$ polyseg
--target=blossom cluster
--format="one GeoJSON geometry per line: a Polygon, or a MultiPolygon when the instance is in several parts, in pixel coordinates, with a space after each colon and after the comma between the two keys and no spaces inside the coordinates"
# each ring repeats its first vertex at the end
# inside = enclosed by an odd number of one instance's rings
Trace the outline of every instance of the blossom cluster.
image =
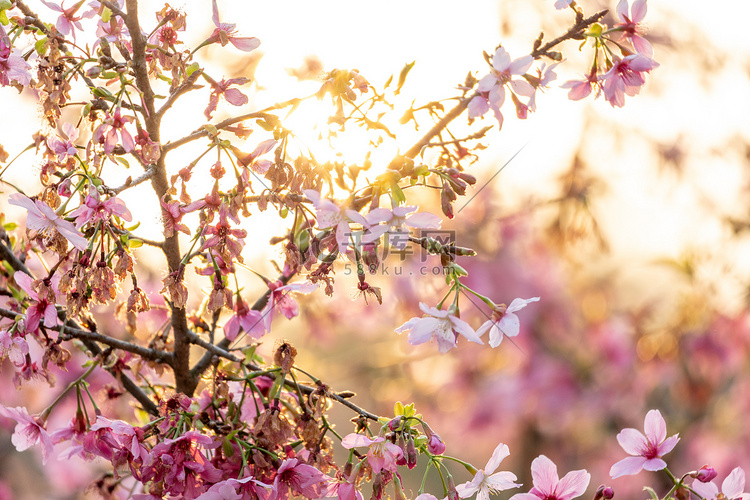
{"type": "MultiPolygon", "coordinates": [[[[395,329],[415,345],[433,341],[442,354],[458,346],[459,335],[480,345],[486,332],[491,348],[522,332],[518,312],[540,296],[499,304],[466,284],[467,273],[458,260],[475,255],[474,250],[424,235],[442,225],[442,217],[410,201],[413,190],[438,194],[443,216],[454,218],[454,202],[469,193],[478,180],[469,171],[488,128],[457,140],[447,125],[467,110],[469,124],[490,110],[502,126],[501,108],[508,94],[521,120],[536,109],[536,94],[554,80],[562,57],[551,49],[569,39],[590,38],[596,47],[589,85],[599,85],[610,103],[619,106],[645,82],[643,75],[657,66],[640,27],[646,1],[617,9],[623,22],[606,31],[598,22],[603,13],[584,20],[581,12],[568,33],[515,60],[500,46],[491,58],[490,75],[468,78],[453,112],[433,103],[407,111],[407,121],[435,121],[427,136],[372,174],[369,156],[363,163],[321,163],[300,147],[283,119],[307,99],[331,98],[329,141],[349,127],[362,127],[376,143],[397,137],[380,117],[391,110],[411,67],[403,69],[395,88],[376,89],[357,70],[330,70],[316,94],[250,110],[251,79],[214,74],[200,62],[200,49],[209,45],[248,53],[260,47],[258,38],[241,35],[236,24],[221,21],[217,0],[211,0],[212,31],[194,48],[185,45],[186,13],[165,4],[148,27],[137,18],[137,1],[79,1],[70,6],[43,0],[55,22],[19,1],[0,3],[0,83],[36,96],[46,125],[18,162],[39,162],[39,189],[27,195],[17,188],[7,202],[25,213],[25,233],[6,223],[2,230],[0,361],[8,359],[17,389],[41,379],[54,386],[56,373],[75,372],[74,378],[39,415],[0,404],[0,415],[17,423],[11,442],[19,452],[38,444],[45,463],[57,452],[61,458],[104,459],[112,468],[96,485],[103,494],[128,486],[136,499],[160,498],[285,500],[290,497],[360,499],[363,482],[371,482],[375,500],[392,484],[396,498],[404,498],[401,473],[416,466],[419,456],[447,477],[444,441],[410,405],[396,405],[393,417],[379,417],[359,407],[295,364],[296,348],[281,340],[267,363],[255,350],[281,315],[290,320],[302,314],[295,297],[319,290],[334,295],[335,270],[341,260],[357,266],[357,291],[365,298],[384,302],[383,291],[367,282],[379,265],[381,248],[421,247],[443,270],[448,291],[435,308],[420,302],[421,313],[395,329]],[[268,277],[245,262],[248,238],[256,238],[251,215],[272,210],[285,222],[272,244],[279,246],[278,277],[268,277]],[[161,240],[143,237],[123,192],[150,181],[161,222],[161,240]],[[185,93],[206,90],[199,126],[182,137],[168,137],[161,122],[185,93]],[[92,392],[94,372],[109,372],[111,383],[99,388],[108,402],[128,393],[145,417],[138,424],[104,414],[92,392]],[[354,431],[342,438],[325,417],[333,401],[355,411],[354,431]],[[469,296],[480,299],[486,319],[476,330],[460,316],[469,296]],[[69,404],[76,409],[67,426],[49,431],[50,415],[69,404]],[[174,160],[173,152],[189,144],[203,147],[187,165],[174,160]],[[150,266],[140,249],[144,244],[160,254],[163,262],[150,266]],[[260,280],[254,297],[242,273],[247,269],[260,280]],[[609,48],[611,33],[622,33],[619,58],[609,48]],[[219,121],[226,102],[243,113],[219,121]],[[352,451],[343,464],[333,456],[336,445],[352,451]],[[119,185],[123,168],[141,169],[119,185]],[[67,107],[80,111],[76,121],[63,117],[67,107]],[[533,75],[528,73],[539,58],[546,58],[533,75]],[[626,56],[628,42],[637,52],[626,56]],[[423,152],[436,150],[435,161],[423,152]],[[83,358],[82,374],[74,366],[83,358]]],[[[613,467],[613,476],[663,468],[661,456],[675,447],[657,413],[647,415],[645,439],[627,429],[617,439],[632,457],[613,467]]],[[[591,476],[583,469],[558,477],[556,465],[543,454],[530,464],[534,487],[516,497],[568,500],[585,492],[591,476]]],[[[500,444],[483,470],[464,465],[475,477],[459,486],[448,480],[440,497],[488,499],[490,493],[521,486],[512,472],[495,472],[510,450],[500,444]]],[[[737,473],[724,489],[741,489],[737,473]]],[[[570,98],[587,93],[576,85],[570,98]]]]}

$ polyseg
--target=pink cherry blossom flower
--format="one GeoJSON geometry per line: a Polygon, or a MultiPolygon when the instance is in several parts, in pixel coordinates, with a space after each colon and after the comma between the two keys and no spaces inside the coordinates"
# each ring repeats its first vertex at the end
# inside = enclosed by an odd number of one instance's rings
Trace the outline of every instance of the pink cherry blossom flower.
{"type": "Polygon", "coordinates": [[[657,471],[666,468],[667,464],[661,457],[671,451],[676,445],[679,440],[678,433],[667,438],[666,424],[659,410],[652,410],[647,413],[644,424],[645,436],[638,430],[631,428],[623,429],[617,436],[617,441],[628,454],[633,455],[618,462],[611,467],[610,476],[614,479],[624,475],[634,475],[642,470],[657,471]]]}
{"type": "Polygon", "coordinates": [[[65,36],[71,34],[75,41],[75,29],[82,30],[83,28],[80,23],[81,19],[94,16],[92,10],[79,16],[74,16],[85,0],[80,0],[70,7],[66,9],[63,7],[64,1],[60,5],[44,0],[40,0],[43,4],[52,10],[61,13],[56,22],[55,26],[58,32],[65,36]]]}
{"type": "Polygon", "coordinates": [[[342,439],[342,446],[347,449],[364,446],[368,447],[367,459],[375,474],[379,473],[383,469],[395,473],[397,470],[397,462],[403,458],[403,450],[398,446],[386,440],[381,435],[372,439],[360,434],[352,433],[342,439]]]}
{"type": "Polygon", "coordinates": [[[750,500],[750,493],[744,492],[745,486],[745,475],[744,470],[740,467],[736,467],[725,479],[722,483],[721,491],[713,481],[705,483],[697,480],[692,483],[692,488],[698,495],[706,500],[750,500]]]}
{"type": "Polygon", "coordinates": [[[29,353],[29,346],[25,339],[21,336],[15,336],[8,330],[0,330],[0,362],[7,358],[11,360],[14,365],[19,366],[23,365],[25,356],[29,353]]]}
{"type": "Polygon", "coordinates": [[[334,229],[337,246],[339,253],[345,253],[349,243],[349,239],[351,232],[349,225],[349,221],[360,224],[364,227],[368,227],[368,223],[364,216],[354,210],[341,208],[331,201],[321,197],[320,193],[314,190],[309,189],[304,191],[305,196],[311,200],[316,210],[316,216],[319,229],[334,229]]]}
{"type": "Polygon", "coordinates": [[[477,500],[489,500],[489,495],[508,489],[522,486],[514,482],[517,478],[515,474],[505,471],[495,472],[502,460],[510,454],[508,446],[502,443],[497,446],[488,462],[483,470],[478,470],[471,481],[456,486],[456,490],[460,498],[468,498],[477,493],[477,500]]]}
{"type": "MultiPolygon", "coordinates": [[[[277,141],[273,139],[269,139],[260,143],[250,154],[238,159],[240,164],[251,169],[258,174],[265,174],[274,162],[266,159],[258,159],[260,156],[269,152],[276,146],[277,141]]],[[[247,169],[243,169],[242,176],[243,181],[248,182],[249,180],[249,173],[247,169]]]]}
{"type": "Polygon", "coordinates": [[[0,25],[0,85],[5,86],[11,85],[14,81],[21,85],[26,86],[31,82],[32,76],[28,70],[30,66],[25,59],[14,52],[10,44],[10,40],[2,25],[0,25]]]}
{"type": "Polygon", "coordinates": [[[114,196],[112,196],[102,203],[100,194],[96,187],[90,186],[89,193],[81,205],[71,212],[71,216],[76,218],[76,228],[79,229],[88,223],[95,224],[100,221],[104,222],[108,222],[111,216],[116,216],[126,221],[132,221],[132,215],[122,200],[114,196]]]}
{"type": "Polygon", "coordinates": [[[543,454],[534,459],[531,465],[531,471],[534,487],[527,493],[522,493],[512,496],[510,500],[569,500],[583,494],[587,488],[590,480],[590,474],[585,470],[569,471],[563,478],[559,479],[556,465],[543,454]]]}
{"type": "Polygon", "coordinates": [[[110,154],[118,143],[118,137],[124,151],[129,152],[133,151],[135,144],[133,137],[125,128],[125,124],[134,121],[134,116],[121,116],[121,108],[117,107],[111,117],[108,113],[104,120],[94,131],[92,138],[94,142],[103,144],[105,153],[110,154]]]}
{"type": "Polygon", "coordinates": [[[238,294],[234,307],[235,314],[226,322],[223,328],[226,338],[231,341],[235,340],[241,328],[253,339],[257,339],[268,333],[262,315],[259,311],[250,309],[241,297],[238,294]]]}
{"type": "Polygon", "coordinates": [[[317,289],[319,285],[308,282],[299,282],[285,285],[280,281],[268,283],[271,293],[266,306],[262,312],[266,332],[271,331],[271,323],[274,315],[277,310],[281,312],[287,319],[291,319],[299,314],[299,307],[297,303],[289,294],[292,292],[307,294],[311,293],[317,289]]]}
{"type": "Polygon", "coordinates": [[[210,120],[214,111],[216,110],[220,96],[222,96],[231,104],[235,106],[241,106],[248,103],[248,97],[239,90],[235,88],[228,88],[234,85],[243,85],[251,80],[247,78],[242,77],[238,78],[232,78],[228,80],[223,79],[218,82],[210,79],[211,87],[211,92],[208,105],[204,112],[205,117],[210,120]]]}
{"type": "Polygon", "coordinates": [[[498,346],[502,341],[504,336],[513,337],[518,336],[520,329],[520,319],[513,313],[527,306],[529,303],[539,301],[541,297],[534,297],[529,299],[523,299],[517,298],[512,301],[510,305],[505,308],[501,306],[492,313],[492,318],[481,325],[476,331],[477,335],[481,337],[485,332],[489,330],[489,345],[494,348],[498,346]]]}
{"type": "Polygon", "coordinates": [[[219,212],[219,221],[213,226],[208,225],[204,226],[203,233],[207,238],[201,248],[201,251],[212,248],[221,255],[228,266],[235,259],[242,263],[244,258],[240,255],[245,244],[244,239],[247,235],[246,229],[232,229],[228,222],[230,218],[237,224],[240,220],[231,214],[229,207],[226,203],[222,203],[219,212]]]}
{"type": "Polygon", "coordinates": [[[563,9],[567,7],[572,3],[573,3],[573,0],[556,0],[555,5],[554,3],[555,8],[559,10],[563,9]]]}
{"type": "MultiPolygon", "coordinates": [[[[35,303],[27,308],[25,328],[27,332],[36,332],[43,317],[44,325],[48,327],[54,327],[57,323],[57,313],[54,301],[46,296],[40,297],[37,291],[32,288],[33,278],[27,274],[21,271],[14,272],[14,280],[35,303]]],[[[57,287],[58,278],[54,284],[50,282],[50,286],[54,295],[57,287]]]]}
{"type": "Polygon", "coordinates": [[[468,106],[469,118],[475,118],[483,115],[491,109],[494,113],[500,127],[502,127],[503,119],[500,109],[505,99],[505,84],[509,85],[512,92],[521,96],[531,97],[534,92],[533,86],[523,79],[513,79],[513,76],[524,75],[533,63],[533,57],[529,55],[518,58],[512,61],[507,51],[502,47],[498,47],[492,59],[492,65],[491,72],[479,81],[477,89],[480,95],[473,97],[468,106]]]}
{"type": "Polygon", "coordinates": [[[366,233],[361,239],[361,243],[366,244],[372,243],[385,233],[389,233],[389,243],[397,249],[404,249],[408,241],[409,231],[406,227],[426,229],[424,228],[435,229],[440,227],[441,218],[428,212],[416,212],[418,206],[399,206],[391,210],[384,208],[377,208],[370,211],[365,218],[370,227],[366,233]]]}
{"type": "Polygon", "coordinates": [[[600,86],[599,78],[596,71],[592,70],[583,80],[571,80],[567,81],[561,85],[561,88],[569,89],[568,98],[575,101],[580,100],[591,94],[593,88],[597,88],[597,97],[599,92],[600,86]]]}
{"type": "Polygon", "coordinates": [[[641,23],[647,12],[647,0],[635,0],[632,5],[629,12],[628,0],[620,0],[616,9],[618,15],[623,22],[615,25],[614,29],[623,31],[622,38],[629,39],[637,52],[650,58],[653,57],[653,49],[650,43],[640,35],[644,33],[641,23]]]}
{"type": "Polygon", "coordinates": [[[163,223],[164,223],[164,233],[165,237],[170,237],[177,231],[187,234],[191,234],[190,228],[181,222],[183,216],[187,213],[203,208],[206,204],[204,200],[200,200],[187,204],[182,204],[177,200],[172,200],[165,203],[162,199],[161,203],[163,223]]]}
{"type": "Polygon", "coordinates": [[[79,231],[77,231],[73,224],[59,217],[50,206],[39,200],[33,200],[19,193],[15,193],[9,196],[9,203],[26,209],[28,212],[26,223],[27,228],[36,233],[48,237],[52,237],[55,233],[59,233],[64,237],[76,248],[82,251],[87,247],[88,242],[79,231]]]}
{"type": "Polygon", "coordinates": [[[286,500],[289,496],[289,489],[296,496],[300,495],[312,499],[321,497],[325,487],[331,479],[311,465],[304,464],[295,458],[283,460],[277,472],[273,485],[276,494],[273,500],[286,500]]]}
{"type": "Polygon", "coordinates": [[[602,89],[606,100],[614,107],[624,107],[625,95],[634,96],[640,92],[640,88],[645,84],[645,74],[658,67],[659,64],[647,56],[640,54],[633,54],[622,59],[615,57],[613,66],[601,78],[602,82],[602,89]]]}
{"type": "Polygon", "coordinates": [[[478,334],[464,321],[454,315],[452,309],[444,310],[430,307],[420,302],[420,308],[425,314],[422,318],[414,317],[394,330],[399,334],[409,330],[408,342],[413,345],[418,345],[431,340],[436,340],[440,353],[444,353],[457,346],[457,339],[459,334],[471,341],[479,344],[483,343],[478,334]]]}
{"type": "Polygon", "coordinates": [[[234,35],[236,24],[226,23],[221,23],[219,19],[218,7],[216,0],[212,0],[212,21],[216,27],[214,31],[207,41],[209,43],[220,43],[223,47],[230,43],[240,50],[247,52],[254,50],[260,45],[260,40],[254,37],[239,37],[234,35]]]}
{"type": "Polygon", "coordinates": [[[271,493],[272,486],[256,480],[252,475],[241,479],[237,479],[231,478],[212,485],[207,491],[194,500],[242,500],[248,498],[257,498],[260,500],[267,500],[271,493]]]}
{"type": "Polygon", "coordinates": [[[34,417],[30,416],[25,407],[8,408],[0,403],[0,415],[13,420],[17,422],[11,441],[19,452],[23,451],[38,443],[42,445],[42,462],[45,464],[53,451],[53,443],[44,426],[44,422],[38,417],[34,417]]]}
{"type": "Polygon", "coordinates": [[[75,156],[77,152],[74,142],[77,139],[79,135],[78,129],[70,122],[65,122],[62,126],[62,130],[59,135],[63,138],[48,136],[47,143],[49,149],[57,155],[57,160],[62,163],[69,157],[75,156]]]}

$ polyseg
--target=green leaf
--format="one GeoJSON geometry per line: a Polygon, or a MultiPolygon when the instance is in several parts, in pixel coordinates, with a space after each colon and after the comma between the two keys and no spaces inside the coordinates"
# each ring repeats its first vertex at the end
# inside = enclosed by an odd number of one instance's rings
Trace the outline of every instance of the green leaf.
{"type": "Polygon", "coordinates": [[[399,205],[406,202],[406,197],[403,191],[397,183],[391,181],[390,186],[393,199],[399,205]]]}
{"type": "Polygon", "coordinates": [[[130,165],[128,161],[124,158],[118,157],[117,160],[120,163],[128,169],[130,168],[130,165]]]}
{"type": "Polygon", "coordinates": [[[107,24],[112,16],[112,12],[109,8],[105,7],[101,14],[101,18],[103,22],[103,23],[107,24]]]}
{"type": "Polygon", "coordinates": [[[49,40],[47,37],[43,37],[35,43],[34,47],[36,52],[40,55],[45,55],[49,47],[49,40]]]}
{"type": "Polygon", "coordinates": [[[200,68],[199,63],[195,62],[191,64],[186,68],[186,72],[188,77],[192,75],[195,71],[199,70],[200,68]]]}
{"type": "Polygon", "coordinates": [[[11,231],[16,229],[18,227],[17,223],[13,222],[9,222],[4,224],[3,223],[3,228],[7,231],[11,231]]]}
{"type": "Polygon", "coordinates": [[[0,11],[0,24],[4,25],[8,25],[9,23],[9,21],[5,10],[1,10],[3,11],[0,11]]]}
{"type": "Polygon", "coordinates": [[[142,246],[143,245],[143,241],[139,239],[135,238],[129,238],[127,242],[127,246],[130,248],[138,248],[142,246]]]}
{"type": "Polygon", "coordinates": [[[396,90],[395,89],[394,94],[399,94],[400,91],[405,81],[408,74],[415,65],[415,61],[411,62],[413,63],[406,64],[399,74],[399,78],[396,90]]]}

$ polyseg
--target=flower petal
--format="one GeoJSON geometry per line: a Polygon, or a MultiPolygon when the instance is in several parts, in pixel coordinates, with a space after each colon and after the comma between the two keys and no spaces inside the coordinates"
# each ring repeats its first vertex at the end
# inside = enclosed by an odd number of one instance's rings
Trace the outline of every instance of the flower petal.
{"type": "Polygon", "coordinates": [[[556,489],[557,497],[560,500],[565,500],[577,497],[583,494],[587,488],[590,481],[590,474],[584,470],[575,470],[567,473],[559,482],[556,489]]]}
{"type": "Polygon", "coordinates": [[[643,450],[648,446],[648,442],[641,432],[632,428],[627,428],[620,431],[616,438],[621,447],[630,455],[640,456],[643,450]]]}
{"type": "Polygon", "coordinates": [[[666,424],[659,410],[651,410],[646,414],[644,426],[645,435],[649,442],[653,444],[658,444],[665,440],[666,436],[666,424]]]}
{"type": "Polygon", "coordinates": [[[559,480],[556,466],[550,459],[543,455],[540,455],[532,461],[531,470],[533,480],[534,488],[540,491],[546,496],[551,496],[554,492],[559,480]]]}
{"type": "Polygon", "coordinates": [[[609,473],[613,479],[626,475],[635,475],[643,469],[643,465],[647,459],[643,457],[638,456],[636,457],[628,457],[618,462],[612,466],[609,473]]]}
{"type": "Polygon", "coordinates": [[[510,455],[509,447],[504,443],[500,443],[495,449],[491,457],[488,461],[484,470],[488,474],[492,474],[497,468],[504,458],[510,455]]]}

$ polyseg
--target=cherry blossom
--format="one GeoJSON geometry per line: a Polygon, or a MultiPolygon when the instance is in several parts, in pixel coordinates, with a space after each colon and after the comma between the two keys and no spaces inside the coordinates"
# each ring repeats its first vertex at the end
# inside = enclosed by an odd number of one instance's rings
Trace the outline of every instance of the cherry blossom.
{"type": "Polygon", "coordinates": [[[33,200],[19,193],[15,193],[9,196],[9,203],[18,206],[25,208],[28,212],[26,223],[27,228],[31,230],[35,234],[40,234],[51,239],[58,233],[64,237],[76,248],[83,251],[88,245],[87,241],[83,236],[71,223],[61,218],[53,211],[50,206],[39,200],[33,200]]]}
{"type": "Polygon", "coordinates": [[[0,85],[5,86],[11,85],[13,82],[25,86],[30,84],[32,76],[28,70],[30,66],[23,57],[18,55],[11,49],[10,40],[2,25],[0,23],[0,85]]]}
{"type": "Polygon", "coordinates": [[[600,88],[599,78],[596,71],[592,70],[583,80],[571,80],[567,81],[561,85],[561,88],[569,89],[568,98],[575,101],[580,100],[591,94],[593,88],[600,88]]]}
{"type": "Polygon", "coordinates": [[[204,200],[200,200],[187,204],[182,204],[177,200],[171,200],[165,203],[162,199],[161,203],[164,226],[164,233],[165,237],[170,237],[177,231],[187,234],[191,234],[190,228],[181,222],[183,216],[187,213],[203,208],[206,204],[204,200]]]}
{"type": "Polygon", "coordinates": [[[602,89],[606,100],[614,107],[620,107],[624,106],[625,100],[625,95],[634,96],[640,92],[640,88],[645,84],[645,74],[658,67],[660,65],[652,59],[642,54],[633,54],[622,59],[615,57],[613,66],[601,77],[602,85],[602,89]]]}
{"type": "Polygon", "coordinates": [[[647,12],[647,0],[635,0],[629,10],[628,0],[620,0],[616,9],[618,15],[623,22],[615,26],[614,29],[623,31],[622,38],[629,39],[637,52],[650,58],[653,57],[653,49],[650,43],[640,35],[644,32],[640,23],[644,19],[647,12]]]}
{"type": "Polygon", "coordinates": [[[556,0],[554,5],[556,9],[560,10],[565,8],[569,6],[573,3],[574,0],[556,0]]]}
{"type": "Polygon", "coordinates": [[[642,470],[657,471],[666,468],[667,464],[661,457],[671,451],[680,439],[677,434],[667,438],[666,424],[659,410],[652,410],[647,413],[644,424],[645,436],[638,430],[631,428],[623,429],[617,436],[617,441],[628,454],[633,455],[622,460],[613,465],[610,470],[610,476],[614,479],[624,475],[634,475],[642,470]]]}
{"type": "Polygon", "coordinates": [[[502,341],[504,336],[510,337],[514,337],[518,335],[520,330],[520,321],[515,312],[525,307],[530,303],[539,301],[541,297],[535,297],[528,299],[515,298],[509,306],[500,305],[492,314],[492,318],[481,325],[476,332],[480,337],[489,330],[489,345],[494,348],[498,346],[502,341]]]}
{"type": "Polygon", "coordinates": [[[513,482],[517,479],[515,474],[505,471],[495,472],[502,460],[510,454],[507,444],[500,443],[495,449],[491,457],[483,470],[478,470],[472,480],[463,484],[455,486],[460,498],[468,498],[477,493],[477,500],[489,500],[489,495],[511,488],[516,488],[522,485],[513,482]]]}
{"type": "Polygon", "coordinates": [[[121,108],[117,107],[113,115],[107,115],[103,121],[94,131],[92,138],[95,142],[103,144],[105,153],[108,154],[112,153],[115,147],[118,143],[118,137],[125,152],[130,152],[134,149],[135,145],[134,139],[125,127],[125,124],[134,121],[134,116],[121,116],[121,108]]]}
{"type": "Polygon", "coordinates": [[[379,473],[382,469],[392,472],[396,472],[397,468],[397,461],[403,458],[403,450],[398,446],[386,440],[381,435],[372,439],[360,434],[352,433],[342,439],[342,447],[349,449],[365,446],[369,447],[367,455],[368,462],[372,468],[374,473],[379,473]]]}
{"type": "Polygon", "coordinates": [[[226,101],[235,106],[241,106],[248,103],[248,97],[239,90],[235,88],[229,88],[233,85],[243,85],[251,80],[240,76],[239,78],[232,78],[228,80],[223,79],[218,82],[210,80],[211,86],[211,92],[208,105],[204,112],[205,117],[210,120],[214,111],[216,110],[220,96],[224,97],[226,101]]]}
{"type": "Polygon", "coordinates": [[[267,333],[266,325],[260,312],[249,308],[242,298],[238,294],[234,307],[235,314],[226,322],[223,328],[226,338],[231,341],[235,340],[241,328],[252,338],[256,339],[261,337],[267,333]]]}
{"type": "Polygon", "coordinates": [[[513,79],[513,76],[524,75],[533,63],[533,58],[530,54],[511,61],[509,53],[502,47],[498,47],[492,59],[492,65],[491,72],[479,81],[477,89],[480,95],[473,97],[468,106],[469,118],[476,118],[483,115],[491,109],[502,128],[503,118],[500,109],[505,99],[505,85],[509,84],[512,92],[530,98],[534,92],[533,86],[523,79],[513,79]]]}
{"type": "Polygon", "coordinates": [[[113,196],[102,202],[100,194],[96,187],[90,186],[89,193],[81,205],[71,212],[71,216],[76,218],[76,228],[79,229],[88,223],[95,224],[99,221],[108,222],[111,216],[116,216],[126,221],[132,221],[132,215],[122,200],[113,196]]]}
{"type": "Polygon", "coordinates": [[[750,500],[750,493],[744,492],[745,486],[745,472],[741,467],[737,467],[722,481],[721,491],[713,481],[708,482],[694,481],[691,486],[698,495],[706,500],[722,500],[726,499],[737,500],[750,500]]]}
{"type": "Polygon", "coordinates": [[[291,319],[299,314],[299,308],[297,302],[290,296],[290,292],[294,292],[306,294],[312,293],[318,288],[318,284],[307,282],[303,282],[293,283],[285,285],[279,280],[268,284],[271,293],[266,306],[262,312],[266,331],[270,331],[273,317],[276,310],[280,311],[287,319],[291,319]]]}
{"type": "Polygon", "coordinates": [[[367,227],[368,223],[364,216],[354,210],[341,208],[331,201],[321,197],[320,193],[314,190],[309,189],[304,191],[305,196],[311,200],[316,210],[316,216],[319,229],[326,229],[330,228],[335,230],[335,237],[339,253],[345,253],[349,243],[350,231],[349,220],[367,227]]]}
{"type": "Polygon", "coordinates": [[[25,407],[8,408],[0,403],[0,415],[13,420],[17,422],[11,441],[19,452],[23,451],[39,443],[42,448],[42,461],[45,465],[53,450],[53,444],[51,439],[44,426],[44,422],[38,417],[34,417],[30,416],[25,407]]]}
{"type": "Polygon", "coordinates": [[[63,7],[64,1],[59,5],[45,0],[40,0],[43,4],[52,10],[61,13],[55,24],[57,31],[64,36],[71,35],[75,41],[75,29],[82,30],[83,28],[80,23],[80,19],[92,17],[94,13],[91,11],[85,13],[79,16],[74,15],[86,0],[80,0],[67,9],[63,7]]]}
{"type": "Polygon", "coordinates": [[[40,295],[38,291],[34,289],[34,281],[32,277],[22,271],[15,271],[14,278],[16,282],[35,303],[28,307],[26,311],[26,319],[25,328],[27,332],[36,332],[43,317],[44,325],[51,328],[57,324],[57,312],[54,299],[56,288],[56,283],[47,285],[48,289],[47,292],[40,295]]]}
{"type": "Polygon", "coordinates": [[[418,206],[398,206],[391,210],[384,208],[377,208],[370,211],[365,218],[370,227],[360,241],[364,244],[374,243],[382,234],[389,233],[389,243],[397,249],[404,249],[409,239],[404,237],[409,233],[407,227],[425,229],[435,229],[440,227],[441,218],[428,212],[416,212],[418,206]]]}
{"type": "Polygon", "coordinates": [[[57,162],[63,162],[69,157],[77,155],[77,150],[74,141],[78,138],[79,134],[78,130],[71,122],[65,122],[62,126],[62,131],[59,133],[62,138],[50,136],[47,140],[47,144],[51,151],[57,154],[57,162]]]}
{"type": "Polygon", "coordinates": [[[254,50],[260,45],[260,40],[254,37],[239,37],[234,35],[236,24],[230,23],[221,23],[219,17],[218,8],[216,0],[212,0],[212,21],[216,27],[214,31],[207,41],[209,43],[220,43],[223,47],[230,43],[238,49],[247,52],[254,50]]]}
{"type": "Polygon", "coordinates": [[[394,330],[398,333],[409,331],[408,342],[413,345],[418,345],[434,339],[437,343],[440,352],[444,353],[457,346],[458,334],[462,335],[470,341],[481,344],[483,343],[481,339],[468,323],[455,316],[451,310],[441,310],[430,307],[420,302],[420,308],[425,314],[422,318],[414,317],[394,330]]]}
{"type": "Polygon", "coordinates": [[[277,472],[273,485],[275,493],[273,500],[286,500],[289,496],[289,490],[292,490],[293,495],[300,495],[310,498],[317,498],[321,497],[325,486],[331,479],[314,467],[301,462],[295,458],[283,460],[277,472]]]}
{"type": "Polygon", "coordinates": [[[544,455],[540,455],[532,461],[531,468],[533,487],[528,493],[522,493],[512,496],[510,500],[569,500],[583,494],[587,488],[590,480],[590,474],[585,470],[569,471],[563,478],[559,479],[556,465],[544,455]]]}
{"type": "MultiPolygon", "coordinates": [[[[260,143],[253,151],[253,152],[239,159],[239,164],[248,167],[258,174],[265,174],[274,163],[273,161],[265,159],[258,159],[260,156],[269,152],[275,147],[278,141],[274,139],[270,139],[260,143]]],[[[248,170],[244,169],[242,175],[243,181],[248,182],[249,178],[248,170]]]]}
{"type": "Polygon", "coordinates": [[[0,330],[0,362],[6,358],[10,359],[13,364],[20,367],[24,362],[24,358],[29,352],[29,346],[25,339],[21,336],[14,336],[9,330],[5,329],[6,330],[0,330]]]}

